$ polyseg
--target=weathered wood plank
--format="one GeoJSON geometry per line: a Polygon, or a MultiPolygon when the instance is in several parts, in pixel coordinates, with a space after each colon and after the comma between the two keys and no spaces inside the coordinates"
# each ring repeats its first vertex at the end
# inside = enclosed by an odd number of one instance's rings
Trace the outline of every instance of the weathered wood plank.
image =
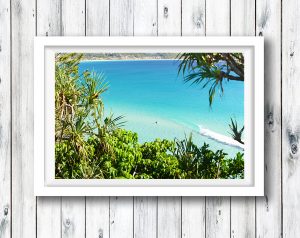
{"type": "Polygon", "coordinates": [[[86,200],[86,237],[108,238],[109,236],[109,197],[87,197],[86,200]]]}
{"type": "MultiPolygon", "coordinates": [[[[134,200],[134,237],[139,238],[139,237],[148,238],[157,238],[157,197],[135,197],[134,200]]],[[[134,0],[134,36],[157,36],[157,0],[134,0]]]]}
{"type": "MultiPolygon", "coordinates": [[[[255,237],[255,198],[251,197],[231,197],[231,238],[242,237],[255,237]]],[[[255,1],[249,0],[242,1],[236,0],[231,0],[231,35],[236,36],[255,36],[255,1]]]]}
{"type": "Polygon", "coordinates": [[[132,36],[133,34],[133,0],[110,0],[110,35],[113,36],[132,36]]]}
{"type": "Polygon", "coordinates": [[[62,10],[61,8],[62,14],[62,35],[69,36],[74,36],[85,35],[85,0],[62,0],[62,10]]]}
{"type": "Polygon", "coordinates": [[[299,181],[300,177],[299,158],[299,151],[300,125],[299,121],[300,115],[300,103],[299,99],[300,85],[300,69],[299,65],[300,57],[300,48],[299,44],[300,34],[300,27],[299,23],[300,15],[299,11],[300,7],[299,1],[295,0],[282,1],[282,35],[282,94],[282,143],[282,181],[283,227],[283,238],[294,237],[299,237],[300,231],[300,216],[299,212],[300,206],[300,196],[299,181]]]}
{"type": "Polygon", "coordinates": [[[181,0],[158,0],[158,35],[163,36],[181,35],[181,0]]]}
{"type": "Polygon", "coordinates": [[[10,176],[11,172],[11,101],[11,96],[10,57],[11,57],[10,50],[11,45],[10,38],[10,1],[0,0],[0,20],[1,24],[0,31],[0,192],[0,238],[6,238],[10,237],[11,223],[11,194],[10,190],[11,182],[10,176]]]}
{"type": "MultiPolygon", "coordinates": [[[[206,237],[230,237],[230,198],[226,197],[208,197],[206,200],[206,237]]],[[[230,35],[230,0],[211,0],[206,2],[206,35],[211,36],[226,36],[230,35]]]]}
{"type": "Polygon", "coordinates": [[[35,0],[29,0],[27,1],[11,0],[12,29],[11,36],[12,52],[12,62],[11,67],[12,77],[12,81],[11,85],[12,89],[12,172],[12,237],[36,237],[36,199],[33,193],[33,114],[33,36],[35,36],[35,19],[36,15],[35,8],[35,0]]]}
{"type": "Polygon", "coordinates": [[[197,36],[197,35],[201,36],[205,35],[205,0],[182,0],[182,35],[185,36],[197,36]]]}
{"type": "Polygon", "coordinates": [[[132,238],[133,236],[133,198],[131,197],[111,197],[110,200],[110,238],[132,238]]]}
{"type": "MultiPolygon", "coordinates": [[[[205,237],[205,197],[182,197],[182,238],[205,237]]],[[[205,0],[182,0],[182,36],[201,36],[205,35],[205,0]]]]}
{"type": "Polygon", "coordinates": [[[204,237],[205,237],[205,197],[183,197],[182,200],[182,238],[204,237]]]}
{"type": "Polygon", "coordinates": [[[157,237],[160,238],[180,238],[181,236],[181,198],[179,197],[159,197],[158,200],[158,216],[157,227],[158,231],[157,237]]]}
{"type": "Polygon", "coordinates": [[[63,238],[84,238],[85,236],[85,202],[84,197],[68,197],[64,198],[63,196],[62,201],[62,216],[61,223],[62,221],[61,236],[63,238]]]}
{"type": "MultiPolygon", "coordinates": [[[[157,238],[176,238],[181,237],[181,197],[158,197],[157,218],[157,238]]],[[[181,0],[158,0],[158,36],[177,35],[181,35],[181,0]]]]}
{"type": "Polygon", "coordinates": [[[256,198],[256,229],[257,237],[281,237],[281,178],[281,0],[274,1],[266,0],[256,0],[256,25],[256,35],[264,35],[265,43],[265,102],[265,183],[265,196],[260,198],[256,198]]]}
{"type": "MultiPolygon", "coordinates": [[[[82,238],[85,237],[85,197],[62,197],[62,216],[61,223],[62,237],[82,238]]],[[[71,0],[62,0],[62,34],[69,36],[85,36],[85,0],[79,0],[75,1],[71,0]]]]}
{"type": "Polygon", "coordinates": [[[134,200],[134,237],[139,238],[139,237],[148,238],[156,238],[157,236],[157,206],[158,198],[156,197],[135,197],[134,200]]]}
{"type": "MultiPolygon", "coordinates": [[[[90,237],[107,238],[109,237],[109,197],[86,197],[86,237],[90,237]]],[[[100,1],[96,0],[86,0],[86,36],[109,36],[109,0],[100,1]]]]}
{"type": "Polygon", "coordinates": [[[134,3],[134,35],[137,36],[156,36],[157,34],[157,0],[135,0],[134,3]]]}
{"type": "MultiPolygon", "coordinates": [[[[38,238],[50,238],[61,237],[61,197],[37,197],[37,222],[36,226],[38,238]]],[[[37,20],[36,24],[37,28],[37,36],[57,36],[61,34],[61,4],[59,0],[50,0],[44,1],[39,0],[37,3],[37,20]]]]}
{"type": "Polygon", "coordinates": [[[86,0],[86,35],[89,36],[108,36],[109,34],[109,0],[86,0]]]}

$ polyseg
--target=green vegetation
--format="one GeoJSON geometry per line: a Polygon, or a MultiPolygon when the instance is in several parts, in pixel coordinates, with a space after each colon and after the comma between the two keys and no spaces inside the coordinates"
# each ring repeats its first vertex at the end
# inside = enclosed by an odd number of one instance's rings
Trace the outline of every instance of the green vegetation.
{"type": "Polygon", "coordinates": [[[138,143],[138,134],[121,128],[124,123],[122,116],[114,117],[114,115],[104,117],[104,106],[101,95],[109,89],[102,76],[96,75],[87,71],[79,76],[78,65],[83,56],[76,54],[56,54],[55,75],[55,178],[74,179],[88,178],[105,179],[123,178],[130,179],[203,179],[232,178],[244,178],[244,162],[242,153],[237,153],[235,158],[229,158],[221,149],[215,152],[209,149],[209,145],[205,144],[199,147],[193,143],[191,134],[187,139],[174,141],[158,139],[152,142],[138,143]]]}

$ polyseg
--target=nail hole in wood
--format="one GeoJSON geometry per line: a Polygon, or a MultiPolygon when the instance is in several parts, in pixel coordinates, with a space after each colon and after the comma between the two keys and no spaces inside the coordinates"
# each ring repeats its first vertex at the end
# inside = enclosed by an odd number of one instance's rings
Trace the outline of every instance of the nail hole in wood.
{"type": "Polygon", "coordinates": [[[165,6],[164,9],[164,17],[167,18],[168,16],[168,7],[165,6]]]}

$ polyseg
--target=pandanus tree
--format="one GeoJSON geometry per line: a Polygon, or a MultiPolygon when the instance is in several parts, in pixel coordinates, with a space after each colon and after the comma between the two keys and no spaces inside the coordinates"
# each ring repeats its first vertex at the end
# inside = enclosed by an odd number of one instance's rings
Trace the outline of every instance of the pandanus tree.
{"type": "MultiPolygon", "coordinates": [[[[244,81],[244,58],[242,53],[181,53],[176,57],[180,60],[179,63],[178,74],[181,73],[183,74],[185,82],[189,82],[193,84],[200,84],[202,88],[209,87],[209,104],[211,107],[216,93],[218,91],[222,95],[224,91],[223,85],[224,81],[244,81]]],[[[243,126],[239,131],[237,127],[237,122],[231,118],[231,124],[228,125],[230,129],[232,138],[239,142],[243,144],[242,138],[242,134],[244,130],[243,126]]]]}

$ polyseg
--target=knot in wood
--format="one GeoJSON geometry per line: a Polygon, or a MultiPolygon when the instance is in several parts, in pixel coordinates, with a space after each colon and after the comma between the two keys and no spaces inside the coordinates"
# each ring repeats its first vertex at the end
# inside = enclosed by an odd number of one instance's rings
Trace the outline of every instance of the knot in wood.
{"type": "Polygon", "coordinates": [[[269,112],[267,118],[267,124],[269,129],[273,129],[274,125],[274,121],[273,112],[269,112]]]}
{"type": "Polygon", "coordinates": [[[5,206],[4,209],[4,216],[7,216],[9,211],[9,210],[8,206],[5,206]]]}
{"type": "Polygon", "coordinates": [[[103,230],[100,228],[98,232],[99,232],[99,234],[98,238],[103,238],[103,230]]]}
{"type": "Polygon", "coordinates": [[[68,217],[65,222],[65,226],[68,227],[70,227],[71,223],[70,219],[68,217]]]}
{"type": "Polygon", "coordinates": [[[298,147],[296,143],[292,143],[291,146],[291,152],[293,155],[297,154],[298,151],[298,147]]]}
{"type": "Polygon", "coordinates": [[[168,16],[168,7],[165,6],[164,9],[164,17],[167,18],[168,16]]]}

